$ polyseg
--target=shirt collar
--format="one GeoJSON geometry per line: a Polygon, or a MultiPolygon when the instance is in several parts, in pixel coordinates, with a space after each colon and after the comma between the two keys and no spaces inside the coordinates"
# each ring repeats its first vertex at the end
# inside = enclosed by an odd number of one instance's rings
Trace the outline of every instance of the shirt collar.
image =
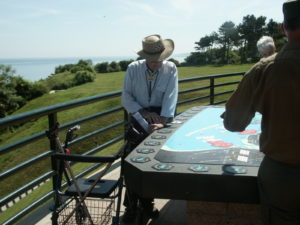
{"type": "Polygon", "coordinates": [[[154,74],[155,73],[160,73],[161,70],[165,63],[165,59],[164,61],[163,59],[162,66],[159,70],[153,72],[152,70],[151,72],[151,70],[148,66],[145,59],[144,61],[143,59],[143,66],[145,71],[149,71],[154,74]]]}

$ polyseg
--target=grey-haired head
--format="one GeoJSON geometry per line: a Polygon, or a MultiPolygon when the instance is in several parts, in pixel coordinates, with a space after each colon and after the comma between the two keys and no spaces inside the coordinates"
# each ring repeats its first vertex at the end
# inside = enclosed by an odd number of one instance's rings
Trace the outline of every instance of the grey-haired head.
{"type": "Polygon", "coordinates": [[[272,37],[268,36],[263,36],[258,40],[257,45],[257,47],[258,51],[262,57],[267,57],[275,53],[276,49],[274,41],[272,37]]]}

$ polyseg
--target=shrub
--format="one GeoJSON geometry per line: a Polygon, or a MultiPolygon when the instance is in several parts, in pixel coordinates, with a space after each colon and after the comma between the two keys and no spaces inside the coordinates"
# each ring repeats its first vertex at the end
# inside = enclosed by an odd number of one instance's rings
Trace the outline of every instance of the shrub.
{"type": "MultiPolygon", "coordinates": [[[[9,114],[10,114],[19,108],[26,103],[26,99],[25,99],[21,96],[17,94],[16,87],[16,77],[14,77],[14,75],[15,71],[11,68],[11,66],[0,65],[0,118],[4,117],[9,114]]],[[[20,76],[18,78],[23,80],[20,76]]]]}
{"type": "Polygon", "coordinates": [[[82,59],[78,61],[77,65],[84,66],[92,66],[93,62],[92,64],[92,60],[88,59],[89,60],[82,60],[82,59]]]}
{"type": "Polygon", "coordinates": [[[102,62],[104,63],[100,63],[96,64],[94,68],[97,73],[107,73],[108,71],[108,64],[109,66],[108,62],[102,62]]]}
{"type": "Polygon", "coordinates": [[[55,68],[55,74],[66,72],[77,73],[75,72],[86,70],[92,72],[93,72],[92,61],[90,60],[79,60],[77,64],[69,64],[61,65],[55,68]]]}
{"type": "Polygon", "coordinates": [[[238,54],[238,53],[234,51],[230,51],[229,54],[229,62],[227,63],[232,64],[237,64],[241,62],[241,58],[238,54]]]}
{"type": "Polygon", "coordinates": [[[121,71],[126,71],[128,66],[132,61],[133,63],[133,60],[122,60],[124,61],[120,61],[119,64],[121,68],[121,71]]]}
{"type": "Polygon", "coordinates": [[[95,78],[95,74],[87,71],[79,71],[77,72],[76,73],[74,79],[74,84],[77,85],[83,84],[85,83],[94,81],[95,78]]]}
{"type": "Polygon", "coordinates": [[[61,65],[55,68],[55,74],[66,72],[71,70],[71,68],[75,65],[71,64],[64,64],[66,65],[61,65]]]}
{"type": "Polygon", "coordinates": [[[108,68],[108,72],[117,72],[121,71],[121,68],[118,62],[116,62],[114,61],[110,63],[108,68]]]}
{"type": "Polygon", "coordinates": [[[173,58],[167,60],[170,61],[174,63],[178,68],[180,65],[179,61],[173,58]]]}
{"type": "Polygon", "coordinates": [[[75,75],[76,74],[74,74],[70,72],[63,72],[65,73],[55,74],[48,77],[43,81],[39,83],[41,83],[45,85],[47,87],[48,91],[51,90],[60,90],[69,88],[73,86],[74,86],[73,80],[75,75]]]}
{"type": "Polygon", "coordinates": [[[82,66],[76,65],[75,65],[71,68],[70,72],[73,73],[75,73],[79,71],[83,71],[84,70],[82,66]]]}
{"type": "Polygon", "coordinates": [[[46,86],[40,83],[35,82],[35,83],[32,84],[30,89],[31,97],[30,99],[33,99],[39,97],[48,92],[48,90],[46,86]]]}
{"type": "Polygon", "coordinates": [[[31,94],[31,88],[32,84],[28,81],[23,79],[22,77],[18,76],[14,77],[12,77],[13,81],[15,86],[16,94],[22,97],[26,100],[28,100],[32,99],[31,94]]]}
{"type": "Polygon", "coordinates": [[[62,90],[67,89],[73,86],[73,84],[68,82],[58,82],[60,83],[53,84],[51,89],[56,90],[62,90]]]}
{"type": "Polygon", "coordinates": [[[192,52],[190,55],[185,58],[185,61],[187,65],[202,65],[206,64],[207,60],[207,57],[205,53],[197,52],[192,52]]]}

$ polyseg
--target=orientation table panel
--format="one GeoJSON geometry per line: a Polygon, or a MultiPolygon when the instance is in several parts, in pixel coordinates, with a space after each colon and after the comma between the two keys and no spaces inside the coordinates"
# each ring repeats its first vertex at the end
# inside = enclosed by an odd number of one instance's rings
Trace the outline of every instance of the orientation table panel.
{"type": "Polygon", "coordinates": [[[260,132],[261,115],[256,114],[251,123],[243,132],[230,132],[226,130],[223,125],[223,120],[219,117],[224,111],[224,107],[208,106],[198,106],[188,110],[175,117],[174,121],[164,128],[156,131],[151,134],[125,158],[124,171],[127,181],[127,185],[141,196],[159,198],[224,202],[255,203],[259,203],[258,191],[256,183],[257,172],[263,156],[259,151],[258,143],[260,132]]]}

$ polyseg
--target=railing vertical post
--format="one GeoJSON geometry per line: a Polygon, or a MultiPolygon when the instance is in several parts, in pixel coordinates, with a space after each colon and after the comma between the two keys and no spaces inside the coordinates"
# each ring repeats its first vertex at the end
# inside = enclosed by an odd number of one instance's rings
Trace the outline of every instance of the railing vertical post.
{"type": "Polygon", "coordinates": [[[210,105],[214,105],[214,77],[211,77],[210,80],[210,105]]]}
{"type": "MultiPolygon", "coordinates": [[[[51,162],[52,170],[56,172],[52,178],[52,186],[53,190],[57,191],[58,183],[58,172],[59,168],[58,167],[58,163],[53,159],[55,158],[51,157],[51,162]]],[[[48,115],[48,123],[49,129],[53,128],[56,125],[57,121],[57,113],[52,113],[48,115]]],[[[55,139],[53,138],[49,138],[50,144],[50,149],[55,153],[57,148],[55,139]]],[[[59,203],[59,199],[58,199],[56,194],[54,194],[54,210],[58,207],[59,203]]],[[[53,218],[51,219],[55,219],[51,221],[56,221],[57,218],[53,218]]],[[[56,215],[56,213],[52,214],[55,215],[56,215]]],[[[55,224],[55,223],[56,222],[52,223],[55,224]]]]}
{"type": "Polygon", "coordinates": [[[128,129],[128,125],[129,127],[128,122],[128,114],[126,110],[125,109],[123,110],[124,114],[124,136],[126,141],[126,136],[128,129]]]}

